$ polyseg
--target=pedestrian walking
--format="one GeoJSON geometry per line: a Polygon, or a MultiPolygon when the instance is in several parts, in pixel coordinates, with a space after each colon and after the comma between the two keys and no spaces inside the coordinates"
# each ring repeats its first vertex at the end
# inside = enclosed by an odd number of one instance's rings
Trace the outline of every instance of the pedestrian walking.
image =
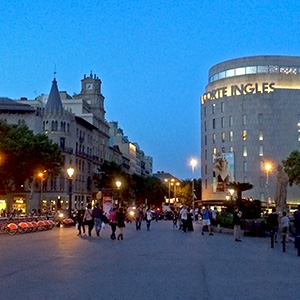
{"type": "Polygon", "coordinates": [[[296,248],[300,247],[300,240],[299,242],[300,236],[300,205],[298,205],[298,209],[294,214],[294,220],[295,236],[295,246],[296,248]]]}
{"type": "Polygon", "coordinates": [[[138,209],[136,211],[136,230],[141,230],[141,226],[144,216],[143,210],[142,207],[138,207],[138,209]]]}
{"type": "Polygon", "coordinates": [[[81,235],[81,228],[82,230],[85,235],[85,227],[84,222],[85,208],[84,210],[82,204],[81,206],[77,211],[76,217],[77,225],[76,224],[78,231],[78,235],[81,235]]]}
{"type": "Polygon", "coordinates": [[[113,208],[112,209],[112,210],[109,215],[109,225],[111,226],[111,230],[112,232],[110,238],[113,240],[117,239],[116,238],[115,231],[116,233],[117,221],[117,212],[115,207],[113,208]]]}
{"type": "Polygon", "coordinates": [[[92,216],[94,220],[94,223],[96,234],[99,238],[100,235],[100,232],[102,227],[103,217],[103,212],[99,204],[100,203],[96,203],[92,212],[92,216]]]}
{"type": "Polygon", "coordinates": [[[185,233],[187,229],[187,225],[188,213],[186,205],[184,205],[180,211],[180,217],[182,224],[182,229],[185,233]]]}
{"type": "Polygon", "coordinates": [[[84,221],[88,226],[88,235],[91,236],[91,233],[94,226],[94,221],[92,215],[93,211],[91,203],[88,203],[87,207],[87,211],[86,209],[84,217],[84,221]]]}
{"type": "Polygon", "coordinates": [[[119,228],[118,235],[117,239],[119,240],[119,239],[123,240],[123,230],[125,226],[125,215],[124,210],[123,208],[119,208],[119,209],[116,216],[117,224],[118,230],[119,228]]]}
{"type": "Polygon", "coordinates": [[[153,216],[150,208],[149,208],[146,213],[146,217],[147,231],[151,230],[150,229],[150,227],[151,221],[153,216]]]}
{"type": "Polygon", "coordinates": [[[202,230],[201,234],[204,235],[204,231],[206,227],[207,229],[208,227],[209,235],[213,235],[212,230],[210,216],[211,218],[211,213],[209,207],[210,206],[206,206],[203,210],[202,208],[202,230]]]}
{"type": "Polygon", "coordinates": [[[193,209],[192,211],[189,207],[188,211],[187,226],[187,230],[190,231],[194,231],[193,224],[193,209]]]}
{"type": "Polygon", "coordinates": [[[172,216],[173,224],[173,229],[178,228],[177,226],[178,218],[178,211],[175,209],[172,216]]]}
{"type": "Polygon", "coordinates": [[[241,221],[242,213],[237,206],[234,207],[233,217],[234,233],[234,237],[236,242],[241,242],[241,221]]]}
{"type": "Polygon", "coordinates": [[[278,219],[278,215],[275,208],[273,208],[272,211],[271,215],[270,213],[267,219],[267,225],[269,229],[270,233],[274,235],[274,242],[277,243],[278,226],[279,224],[278,219]]]}
{"type": "Polygon", "coordinates": [[[285,234],[285,239],[287,243],[289,240],[289,219],[287,215],[286,211],[283,211],[281,221],[282,230],[282,234],[285,234]]]}

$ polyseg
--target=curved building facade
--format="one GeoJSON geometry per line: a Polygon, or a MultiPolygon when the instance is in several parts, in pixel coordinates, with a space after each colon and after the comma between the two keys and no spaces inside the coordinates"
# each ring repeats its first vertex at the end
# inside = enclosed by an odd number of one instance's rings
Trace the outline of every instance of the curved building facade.
{"type": "MultiPolygon", "coordinates": [[[[257,199],[267,202],[274,202],[276,196],[277,174],[278,176],[277,166],[294,150],[300,150],[300,57],[284,56],[253,56],[226,61],[213,66],[209,71],[209,77],[205,92],[201,97],[201,146],[202,200],[206,202],[211,201],[215,203],[223,201],[230,196],[226,184],[229,181],[248,182],[254,185],[254,188],[243,193],[243,197],[257,199]]],[[[289,203],[300,203],[300,191],[298,187],[288,187],[287,197],[289,203]]]]}

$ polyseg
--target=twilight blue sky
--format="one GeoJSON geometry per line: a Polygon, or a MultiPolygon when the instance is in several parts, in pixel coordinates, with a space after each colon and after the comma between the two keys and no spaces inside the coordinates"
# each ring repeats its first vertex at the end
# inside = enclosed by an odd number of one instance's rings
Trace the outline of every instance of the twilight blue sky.
{"type": "MultiPolygon", "coordinates": [[[[233,58],[256,55],[300,55],[300,1],[213,0],[77,0],[46,1],[42,0],[1,0],[0,26],[1,32],[0,55],[1,78],[0,83],[0,95],[14,99],[23,96],[32,99],[43,93],[49,93],[55,65],[56,65],[58,87],[72,95],[80,92],[80,82],[84,74],[95,73],[102,79],[102,92],[105,97],[106,119],[110,121],[118,121],[119,125],[132,142],[137,142],[147,155],[153,156],[154,162],[154,172],[163,171],[168,172],[181,179],[192,178],[192,171],[188,163],[191,156],[200,159],[200,104],[199,99],[207,83],[208,69],[214,64],[233,58]]],[[[200,166],[195,169],[195,177],[200,177],[200,166]]]]}

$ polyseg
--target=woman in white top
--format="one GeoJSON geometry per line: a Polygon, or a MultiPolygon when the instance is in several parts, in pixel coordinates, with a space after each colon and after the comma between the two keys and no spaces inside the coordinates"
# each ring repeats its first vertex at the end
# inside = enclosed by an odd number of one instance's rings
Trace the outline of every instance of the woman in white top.
{"type": "Polygon", "coordinates": [[[92,210],[93,212],[92,208],[91,203],[88,203],[87,207],[87,211],[86,209],[83,221],[88,225],[88,235],[91,236],[91,232],[93,228],[94,224],[94,221],[92,215],[92,210]]]}

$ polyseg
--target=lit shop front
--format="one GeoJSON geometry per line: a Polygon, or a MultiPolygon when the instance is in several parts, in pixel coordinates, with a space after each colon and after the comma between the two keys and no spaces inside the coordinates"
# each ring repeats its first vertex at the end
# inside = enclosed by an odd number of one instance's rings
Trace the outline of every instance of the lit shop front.
{"type": "Polygon", "coordinates": [[[23,197],[14,197],[13,200],[13,204],[12,209],[16,211],[19,211],[20,213],[24,213],[25,215],[26,211],[26,199],[23,197]]]}

